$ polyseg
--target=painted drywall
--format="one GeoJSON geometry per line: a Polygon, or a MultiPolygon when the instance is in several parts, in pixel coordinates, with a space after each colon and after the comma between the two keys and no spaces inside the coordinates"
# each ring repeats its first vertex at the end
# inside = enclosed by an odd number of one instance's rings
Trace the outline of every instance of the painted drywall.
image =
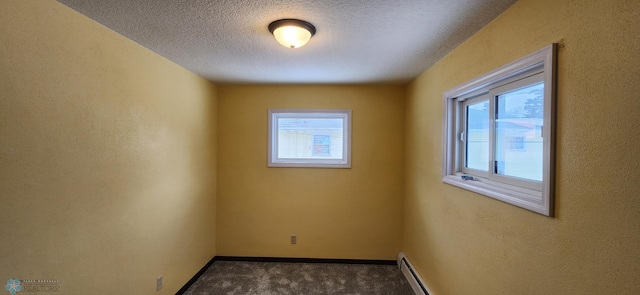
{"type": "Polygon", "coordinates": [[[58,280],[58,294],[173,294],[215,255],[215,209],[216,89],[214,85],[60,4],[50,0],[1,0],[0,6],[0,221],[0,283],[10,279],[33,280],[58,280]],[[164,275],[164,288],[156,293],[156,277],[164,275]]]}
{"type": "Polygon", "coordinates": [[[612,1],[522,0],[516,4],[412,82],[407,88],[406,117],[404,249],[420,274],[436,294],[640,294],[640,253],[640,187],[637,183],[640,169],[639,137],[640,89],[640,6],[638,1],[612,1]],[[550,218],[445,184],[441,183],[442,145],[442,92],[526,55],[554,42],[559,43],[557,112],[556,217],[550,218]]]}
{"type": "Polygon", "coordinates": [[[401,249],[402,231],[402,218],[404,127],[404,88],[400,86],[308,86],[220,85],[218,95],[218,174],[217,255],[246,256],[371,259],[394,259],[401,249]],[[325,108],[352,109],[352,169],[293,168],[267,168],[267,136],[268,112],[269,108],[325,108]],[[290,244],[290,235],[297,235],[297,245],[290,244]]]}

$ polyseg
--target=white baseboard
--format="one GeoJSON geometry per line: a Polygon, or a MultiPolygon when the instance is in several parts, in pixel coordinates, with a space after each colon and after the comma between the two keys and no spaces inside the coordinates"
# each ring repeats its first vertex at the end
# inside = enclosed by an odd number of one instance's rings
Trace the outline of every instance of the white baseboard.
{"type": "Polygon", "coordinates": [[[417,272],[413,267],[409,260],[403,252],[398,253],[398,261],[397,259],[398,266],[405,277],[409,283],[415,294],[420,295],[435,295],[428,287],[424,282],[417,272]]]}

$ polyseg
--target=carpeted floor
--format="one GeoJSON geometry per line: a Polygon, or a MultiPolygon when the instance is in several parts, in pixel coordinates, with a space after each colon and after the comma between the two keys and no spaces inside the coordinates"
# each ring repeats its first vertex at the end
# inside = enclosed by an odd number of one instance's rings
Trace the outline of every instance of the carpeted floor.
{"type": "Polygon", "coordinates": [[[273,295],[302,294],[306,295],[315,294],[348,294],[413,295],[412,290],[396,265],[335,264],[323,263],[254,262],[236,261],[217,261],[183,294],[188,295],[235,295],[248,294],[273,295]]]}

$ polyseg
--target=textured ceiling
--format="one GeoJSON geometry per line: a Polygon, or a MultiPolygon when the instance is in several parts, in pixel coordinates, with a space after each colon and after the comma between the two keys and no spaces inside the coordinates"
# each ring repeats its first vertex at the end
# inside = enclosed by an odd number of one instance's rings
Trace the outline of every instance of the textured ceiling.
{"type": "Polygon", "coordinates": [[[413,79],[513,4],[517,0],[404,0],[400,1],[378,0],[309,1],[301,0],[144,0],[57,0],[73,9],[207,79],[221,83],[404,83],[413,79]],[[296,49],[289,49],[279,45],[267,29],[269,23],[280,18],[299,18],[316,25],[317,33],[306,46],[296,49]]]}

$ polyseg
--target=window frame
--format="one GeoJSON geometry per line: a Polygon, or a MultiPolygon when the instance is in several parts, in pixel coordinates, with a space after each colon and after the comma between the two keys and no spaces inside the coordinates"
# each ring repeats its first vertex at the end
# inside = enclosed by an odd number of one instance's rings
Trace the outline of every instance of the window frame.
{"type": "MultiPolygon", "coordinates": [[[[460,104],[460,108],[458,111],[460,115],[460,121],[459,129],[468,129],[468,114],[467,107],[474,104],[478,102],[486,101],[491,105],[491,100],[488,93],[482,93],[478,95],[475,94],[459,102],[460,104]]],[[[459,157],[460,161],[459,166],[461,173],[468,174],[476,175],[487,178],[489,177],[489,170],[480,170],[476,169],[467,167],[467,149],[466,144],[461,144],[459,148],[460,152],[459,157]]],[[[469,142],[469,132],[465,132],[464,134],[460,136],[460,140],[464,142],[469,142]],[[464,135],[464,141],[462,138],[464,135]]],[[[491,151],[490,146],[488,150],[489,158],[491,158],[491,151]]],[[[491,129],[490,122],[489,122],[488,128],[491,129]]],[[[486,119],[490,121],[490,116],[486,119]]],[[[489,135],[489,141],[491,136],[491,132],[489,135]]]]}
{"type": "Polygon", "coordinates": [[[351,168],[351,143],[352,109],[268,109],[268,144],[267,167],[283,167],[306,168],[351,168]],[[278,151],[278,128],[277,123],[279,118],[312,118],[343,119],[343,128],[342,159],[320,158],[279,158],[277,153],[278,151]]]}
{"type": "MultiPolygon", "coordinates": [[[[497,97],[502,94],[520,89],[540,82],[540,81],[544,82],[544,74],[543,69],[536,69],[517,76],[517,80],[508,82],[494,87],[489,91],[490,103],[495,104],[497,97]]],[[[543,187],[542,181],[531,181],[508,176],[504,176],[496,173],[488,177],[492,180],[520,187],[541,191],[543,187]]],[[[490,139],[494,139],[497,141],[495,133],[496,128],[495,127],[495,112],[490,112],[490,139]]],[[[497,142],[490,151],[490,162],[495,162],[497,142]]],[[[544,173],[544,137],[543,139],[543,175],[544,173]]],[[[494,110],[495,106],[489,109],[494,110]]]]}
{"type": "MultiPolygon", "coordinates": [[[[554,177],[555,157],[554,153],[555,139],[556,63],[557,44],[551,44],[531,54],[472,80],[451,89],[443,93],[443,148],[442,181],[448,184],[484,195],[546,216],[554,216],[554,177]],[[464,168],[464,150],[460,132],[465,124],[463,119],[462,103],[468,99],[476,99],[488,94],[490,106],[489,139],[494,141],[494,121],[493,114],[495,99],[495,89],[541,73],[544,84],[543,103],[543,125],[541,131],[543,135],[543,176],[538,189],[534,189],[530,186],[524,185],[516,179],[507,176],[505,181],[503,176],[495,177],[489,170],[486,176],[464,168]]],[[[495,149],[490,148],[490,160],[494,158],[495,149]]]]}

